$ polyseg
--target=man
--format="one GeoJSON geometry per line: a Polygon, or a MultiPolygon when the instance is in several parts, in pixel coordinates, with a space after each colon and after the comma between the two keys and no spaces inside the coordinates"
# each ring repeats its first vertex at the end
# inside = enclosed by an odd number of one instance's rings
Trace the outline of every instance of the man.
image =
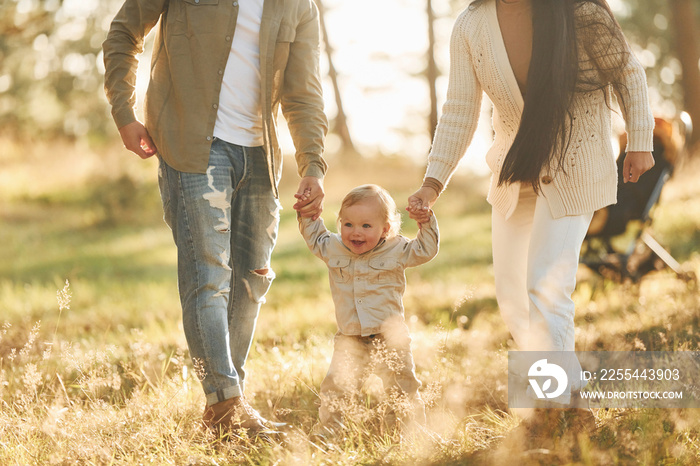
{"type": "Polygon", "coordinates": [[[322,180],[327,167],[321,155],[328,122],[324,114],[319,69],[319,13],[312,0],[126,0],[114,19],[104,44],[105,90],[125,148],[146,159],[157,153],[160,160],[159,181],[166,221],[171,228],[178,251],[178,279],[186,340],[208,402],[202,419],[207,428],[229,430],[244,428],[255,434],[272,426],[245,401],[245,366],[261,304],[274,276],[269,261],[277,236],[279,218],[278,185],[283,161],[277,138],[276,118],[280,104],[296,148],[296,160],[301,178],[294,208],[307,218],[320,216],[324,194],[322,180]],[[145,127],[134,114],[137,59],[147,33],[157,25],[151,71],[145,106],[145,127]]]}

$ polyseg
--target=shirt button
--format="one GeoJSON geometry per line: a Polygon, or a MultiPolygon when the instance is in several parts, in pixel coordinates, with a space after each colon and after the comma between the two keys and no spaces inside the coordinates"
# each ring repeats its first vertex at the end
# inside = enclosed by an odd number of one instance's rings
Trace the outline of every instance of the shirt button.
{"type": "Polygon", "coordinates": [[[213,138],[211,136],[207,136],[206,139],[208,141],[209,141],[213,138]]]}
{"type": "Polygon", "coordinates": [[[231,40],[231,36],[226,36],[226,41],[230,41],[231,40]]]}
{"type": "Polygon", "coordinates": [[[221,69],[219,69],[218,72],[219,75],[222,75],[223,74],[223,70],[221,69]]]}
{"type": "Polygon", "coordinates": [[[237,7],[238,6],[238,2],[236,1],[234,1],[233,4],[234,7],[237,7]]]}
{"type": "Polygon", "coordinates": [[[361,299],[359,299],[358,302],[360,304],[362,304],[363,300],[361,299]]]}
{"type": "Polygon", "coordinates": [[[215,109],[219,108],[218,107],[218,104],[214,104],[211,106],[215,109]]]}

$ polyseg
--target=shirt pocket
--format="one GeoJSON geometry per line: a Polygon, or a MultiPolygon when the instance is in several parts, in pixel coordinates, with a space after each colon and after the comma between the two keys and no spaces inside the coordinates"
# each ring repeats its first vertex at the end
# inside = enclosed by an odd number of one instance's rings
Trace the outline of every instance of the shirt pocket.
{"type": "Polygon", "coordinates": [[[334,256],[329,258],[328,264],[330,276],[331,280],[338,283],[344,283],[350,280],[350,257],[334,256]]]}
{"type": "MultiPolygon", "coordinates": [[[[178,1],[170,1],[165,19],[166,23],[165,31],[167,36],[193,35],[199,25],[206,25],[210,23],[211,8],[198,8],[196,7],[217,6],[221,0],[180,0],[178,1]]],[[[171,46],[170,50],[179,50],[180,46],[171,46]]]]}
{"type": "Polygon", "coordinates": [[[371,283],[381,284],[382,283],[390,283],[396,280],[397,261],[394,259],[376,258],[369,261],[369,279],[371,283]]]}

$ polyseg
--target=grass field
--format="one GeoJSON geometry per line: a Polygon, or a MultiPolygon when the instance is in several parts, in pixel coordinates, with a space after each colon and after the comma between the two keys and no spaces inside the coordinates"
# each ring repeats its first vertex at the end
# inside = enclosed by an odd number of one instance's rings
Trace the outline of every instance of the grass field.
{"type": "MultiPolygon", "coordinates": [[[[184,342],[176,284],[176,254],[169,231],[163,222],[157,186],[155,160],[142,162],[116,148],[101,149],[79,144],[21,144],[0,140],[0,464],[202,464],[326,465],[335,464],[698,464],[700,460],[700,410],[616,409],[596,412],[596,431],[590,436],[567,431],[548,449],[527,449],[512,440],[520,420],[507,410],[507,351],[513,344],[497,310],[490,261],[490,209],[484,200],[487,181],[464,174],[457,176],[436,207],[442,238],[440,255],[431,263],[407,271],[408,285],[405,302],[422,394],[429,410],[425,433],[409,440],[380,428],[378,407],[368,401],[342,439],[324,447],[308,440],[318,409],[318,388],[330,361],[335,325],[325,266],[308,252],[297,230],[292,194],[297,184],[291,160],[282,187],[281,235],[271,263],[278,275],[262,311],[248,365],[247,395],[262,414],[292,424],[286,440],[218,442],[197,427],[205,403],[184,342]]],[[[696,285],[678,279],[668,269],[648,274],[639,284],[617,284],[581,268],[576,300],[577,350],[628,351],[700,350],[700,298],[696,285]]],[[[654,235],[688,270],[700,274],[700,163],[687,163],[667,185],[655,215],[654,235]]],[[[355,185],[373,181],[388,188],[401,208],[422,177],[421,168],[390,158],[352,163],[331,157],[324,217],[331,226],[343,194],[355,185]]],[[[367,381],[367,400],[376,398],[377,380],[367,381]]],[[[417,228],[404,216],[404,234],[413,237],[417,228]]]]}

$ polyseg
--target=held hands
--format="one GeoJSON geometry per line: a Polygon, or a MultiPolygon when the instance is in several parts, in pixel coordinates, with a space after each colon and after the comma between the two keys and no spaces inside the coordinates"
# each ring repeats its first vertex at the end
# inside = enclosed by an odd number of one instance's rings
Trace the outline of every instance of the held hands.
{"type": "Polygon", "coordinates": [[[655,165],[655,162],[651,152],[628,152],[625,157],[623,165],[623,182],[625,183],[629,182],[636,183],[641,175],[650,169],[655,165]]]}
{"type": "Polygon", "coordinates": [[[298,189],[294,196],[297,200],[293,207],[301,217],[306,217],[315,220],[319,217],[323,209],[323,200],[325,195],[321,179],[311,176],[304,176],[301,181],[298,189]]]}
{"type": "Polygon", "coordinates": [[[409,213],[409,217],[417,222],[419,226],[430,221],[431,214],[432,214],[430,209],[437,200],[438,194],[434,189],[425,186],[421,188],[408,198],[408,205],[406,209],[409,213]]]}
{"type": "Polygon", "coordinates": [[[157,148],[143,124],[138,121],[135,121],[119,128],[119,132],[125,147],[125,148],[134,153],[143,159],[149,158],[157,153],[157,148]]]}

